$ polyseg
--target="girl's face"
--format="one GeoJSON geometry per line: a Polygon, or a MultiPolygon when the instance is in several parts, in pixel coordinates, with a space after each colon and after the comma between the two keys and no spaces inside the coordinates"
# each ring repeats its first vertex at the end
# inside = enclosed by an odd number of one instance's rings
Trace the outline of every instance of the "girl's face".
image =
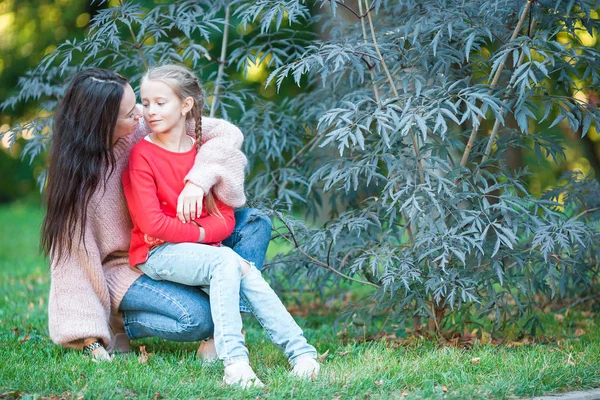
{"type": "Polygon", "coordinates": [[[153,132],[157,134],[172,133],[185,134],[185,121],[186,115],[190,108],[188,99],[182,101],[166,83],[156,80],[144,80],[141,85],[140,90],[142,101],[144,117],[153,132]]]}
{"type": "Polygon", "coordinates": [[[124,88],[124,92],[121,100],[119,112],[115,128],[115,141],[121,137],[127,136],[133,133],[137,128],[139,120],[142,116],[142,114],[136,103],[136,97],[134,92],[130,85],[126,84],[124,88]]]}

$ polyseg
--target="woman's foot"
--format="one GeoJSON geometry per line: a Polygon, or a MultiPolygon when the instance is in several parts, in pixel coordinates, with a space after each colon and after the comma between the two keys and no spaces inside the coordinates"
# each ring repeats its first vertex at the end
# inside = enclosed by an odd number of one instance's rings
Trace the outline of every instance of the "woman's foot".
{"type": "Polygon", "coordinates": [[[315,380],[318,378],[320,370],[320,364],[313,358],[309,356],[302,356],[298,359],[297,359],[292,369],[291,374],[299,378],[304,379],[308,379],[315,380]]]}
{"type": "Polygon", "coordinates": [[[112,361],[113,357],[104,347],[99,347],[91,352],[90,355],[93,361],[112,361]]]}
{"type": "Polygon", "coordinates": [[[124,326],[123,320],[122,313],[119,312],[118,314],[111,314],[109,321],[109,325],[111,333],[111,341],[107,349],[108,353],[112,354],[115,353],[126,353],[130,352],[130,342],[125,331],[124,326]]]}
{"type": "Polygon", "coordinates": [[[85,340],[83,344],[83,352],[91,357],[92,360],[96,362],[101,361],[112,361],[112,356],[108,352],[104,346],[99,339],[95,338],[90,338],[85,340]]]}
{"type": "Polygon", "coordinates": [[[205,341],[202,341],[197,351],[197,356],[204,362],[210,363],[214,362],[218,360],[214,339],[215,338],[211,338],[205,341]]]}
{"type": "Polygon", "coordinates": [[[238,385],[243,388],[260,387],[264,387],[264,385],[258,378],[247,361],[237,361],[225,367],[223,380],[228,385],[238,385]]]}

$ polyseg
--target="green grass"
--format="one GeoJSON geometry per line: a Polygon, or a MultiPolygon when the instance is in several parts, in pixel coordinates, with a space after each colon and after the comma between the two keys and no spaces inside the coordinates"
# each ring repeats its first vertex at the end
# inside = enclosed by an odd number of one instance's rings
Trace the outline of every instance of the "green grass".
{"type": "Polygon", "coordinates": [[[251,317],[246,318],[247,340],[253,366],[268,388],[243,391],[225,387],[221,384],[222,366],[217,364],[206,366],[199,363],[194,355],[197,344],[169,342],[153,339],[132,342],[134,350],[144,345],[151,355],[145,364],[138,361],[139,351],[116,359],[110,363],[96,363],[76,351],[64,349],[53,344],[48,338],[46,313],[49,278],[47,263],[38,255],[37,244],[42,212],[32,205],[15,204],[0,207],[0,397],[40,398],[46,396],[69,398],[202,398],[274,398],[318,399],[322,398],[495,399],[512,398],[600,386],[600,335],[597,331],[599,317],[585,317],[577,310],[553,325],[551,334],[558,339],[550,344],[515,345],[511,347],[476,344],[469,350],[441,346],[431,341],[414,338],[397,347],[379,342],[343,341],[333,331],[334,315],[324,317],[315,315],[299,320],[310,342],[316,345],[320,353],[329,352],[323,363],[320,381],[308,383],[289,379],[286,358],[270,344],[266,335],[251,317]],[[473,358],[479,358],[479,363],[472,363],[473,358]]]}

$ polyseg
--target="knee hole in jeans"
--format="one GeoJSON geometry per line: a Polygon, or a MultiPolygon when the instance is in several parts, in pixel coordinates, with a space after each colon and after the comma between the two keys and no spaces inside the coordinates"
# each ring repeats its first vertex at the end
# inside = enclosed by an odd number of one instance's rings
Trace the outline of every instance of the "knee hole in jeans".
{"type": "Polygon", "coordinates": [[[242,277],[246,275],[249,271],[250,273],[251,266],[248,262],[244,261],[241,261],[242,273],[242,277]]]}

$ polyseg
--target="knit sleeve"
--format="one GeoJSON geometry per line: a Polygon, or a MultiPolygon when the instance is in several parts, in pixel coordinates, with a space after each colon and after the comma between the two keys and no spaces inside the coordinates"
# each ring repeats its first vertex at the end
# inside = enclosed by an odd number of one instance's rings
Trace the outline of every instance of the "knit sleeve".
{"type": "Polygon", "coordinates": [[[186,176],[185,181],[189,181],[199,186],[207,193],[212,189],[216,197],[231,207],[242,207],[246,201],[244,190],[244,172],[247,162],[245,155],[240,151],[244,136],[236,126],[222,119],[202,117],[202,129],[203,143],[196,157],[194,166],[186,176]]]}
{"type": "MultiPolygon", "coordinates": [[[[51,283],[48,308],[49,318],[49,333],[52,340],[59,345],[79,349],[83,348],[83,341],[88,338],[100,338],[107,347],[110,340],[109,320],[110,308],[110,296],[106,279],[104,275],[98,244],[94,241],[93,230],[88,222],[84,235],[86,243],[74,243],[70,252],[64,251],[59,261],[56,257],[51,260],[51,283]]],[[[78,237],[80,232],[76,232],[74,237],[78,237]]]]}

